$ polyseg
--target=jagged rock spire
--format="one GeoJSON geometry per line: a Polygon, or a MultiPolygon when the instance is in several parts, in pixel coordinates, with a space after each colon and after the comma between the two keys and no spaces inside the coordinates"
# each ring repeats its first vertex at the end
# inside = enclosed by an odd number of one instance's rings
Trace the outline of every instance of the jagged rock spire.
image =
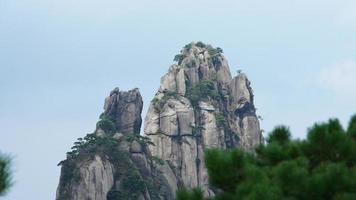
{"type": "Polygon", "coordinates": [[[170,171],[168,179],[172,188],[183,186],[188,188],[201,187],[207,195],[214,195],[214,191],[209,186],[207,173],[204,162],[204,151],[208,148],[218,148],[222,149],[241,148],[251,151],[255,145],[259,144],[261,135],[259,123],[254,110],[253,95],[250,83],[244,73],[232,78],[227,61],[224,57],[221,48],[216,48],[199,42],[186,45],[174,60],[178,63],[172,65],[167,73],[161,79],[161,84],[150,106],[145,119],[144,133],[157,145],[149,147],[152,155],[157,156],[168,163],[170,171]]]}
{"type": "Polygon", "coordinates": [[[143,105],[142,97],[138,89],[136,88],[132,90],[128,91],[120,91],[119,88],[115,88],[115,89],[111,91],[109,96],[105,99],[104,111],[101,117],[112,119],[115,123],[118,132],[125,134],[128,133],[135,133],[139,135],[142,122],[141,114],[143,105]]]}
{"type": "Polygon", "coordinates": [[[83,138],[79,138],[71,152],[67,153],[67,159],[60,162],[61,168],[61,172],[60,181],[57,189],[56,200],[106,200],[129,199],[149,200],[158,199],[173,199],[174,193],[168,185],[161,172],[154,165],[154,160],[147,148],[150,143],[147,139],[139,135],[141,124],[142,98],[137,88],[126,92],[115,88],[105,100],[104,111],[100,117],[95,133],[89,134],[83,138]]]}
{"type": "Polygon", "coordinates": [[[224,58],[222,48],[214,48],[201,42],[187,44],[174,59],[176,62],[161,79],[160,87],[150,105],[145,119],[144,132],[147,138],[140,135],[142,103],[142,98],[137,88],[126,92],[115,88],[105,100],[104,111],[101,116],[94,133],[78,139],[71,151],[67,153],[67,159],[59,163],[62,167],[59,185],[57,191],[57,200],[80,200],[84,199],[97,200],[131,199],[148,200],[162,199],[169,200],[174,199],[176,190],[180,187],[192,188],[199,187],[203,189],[206,196],[212,196],[217,192],[209,186],[208,175],[204,161],[204,153],[206,149],[213,148],[227,149],[240,148],[250,151],[261,142],[261,135],[258,118],[256,117],[252,89],[246,75],[240,73],[232,79],[227,60],[224,58]]]}

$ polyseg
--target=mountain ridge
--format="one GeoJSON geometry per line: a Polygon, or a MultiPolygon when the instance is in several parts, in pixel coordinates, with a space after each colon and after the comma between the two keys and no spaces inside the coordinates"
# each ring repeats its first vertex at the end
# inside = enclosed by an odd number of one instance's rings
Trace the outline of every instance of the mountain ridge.
{"type": "Polygon", "coordinates": [[[137,88],[126,92],[115,88],[105,100],[104,111],[101,115],[95,131],[83,138],[79,138],[71,152],[67,152],[67,159],[60,162],[62,169],[56,199],[91,199],[95,200],[134,199],[146,200],[153,199],[174,199],[177,189],[198,187],[202,188],[206,196],[213,196],[217,191],[209,187],[208,176],[204,163],[204,151],[209,148],[228,149],[240,148],[253,152],[253,147],[261,143],[261,132],[253,101],[253,93],[250,83],[245,74],[241,73],[232,78],[227,61],[224,56],[222,48],[214,48],[201,42],[192,42],[184,47],[174,58],[175,63],[161,79],[160,87],[149,105],[144,124],[144,135],[140,135],[142,120],[141,114],[143,105],[142,96],[137,88]]]}

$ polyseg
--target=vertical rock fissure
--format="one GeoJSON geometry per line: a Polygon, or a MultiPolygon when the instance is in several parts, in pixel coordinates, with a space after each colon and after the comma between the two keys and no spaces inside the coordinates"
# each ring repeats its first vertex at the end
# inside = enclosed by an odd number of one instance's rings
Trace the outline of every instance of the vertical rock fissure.
{"type": "MultiPolygon", "coordinates": [[[[177,138],[178,148],[179,155],[178,158],[179,167],[177,171],[178,173],[179,171],[178,177],[181,177],[182,175],[183,156],[183,152],[182,151],[181,145],[178,145],[183,142],[183,137],[181,133],[180,120],[178,116],[180,115],[177,115],[177,126],[178,134],[176,138],[177,138]]],[[[184,185],[183,183],[182,185],[184,185]]]]}
{"type": "MultiPolygon", "coordinates": [[[[195,133],[196,151],[196,168],[197,176],[196,178],[198,187],[199,186],[201,186],[200,179],[199,180],[200,174],[200,161],[201,163],[200,156],[201,156],[199,152],[199,145],[201,145],[200,141],[201,137],[201,133],[202,135],[200,128],[197,128],[199,129],[195,129],[199,132],[195,133]]],[[[199,117],[198,111],[196,109],[194,112],[195,124],[196,122],[195,127],[201,127],[200,120],[198,119],[199,117]]]]}

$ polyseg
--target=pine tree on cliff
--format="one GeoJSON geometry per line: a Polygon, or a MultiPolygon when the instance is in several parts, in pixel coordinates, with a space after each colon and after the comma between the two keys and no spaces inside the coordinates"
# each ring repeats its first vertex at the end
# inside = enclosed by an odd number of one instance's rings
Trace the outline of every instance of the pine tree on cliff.
{"type": "MultiPolygon", "coordinates": [[[[282,199],[299,200],[356,200],[356,115],[351,118],[346,132],[342,127],[337,119],[331,119],[327,123],[315,124],[308,132],[306,140],[292,140],[288,128],[281,126],[276,128],[270,134],[265,145],[263,144],[256,148],[256,155],[239,150],[227,152],[220,150],[211,150],[206,153],[206,163],[209,174],[210,182],[219,192],[213,199],[223,200],[236,199],[243,199],[256,200],[260,199],[269,200],[278,200],[282,199]]],[[[200,190],[196,189],[192,191],[183,190],[177,193],[178,200],[200,200],[204,199],[200,190]]]]}

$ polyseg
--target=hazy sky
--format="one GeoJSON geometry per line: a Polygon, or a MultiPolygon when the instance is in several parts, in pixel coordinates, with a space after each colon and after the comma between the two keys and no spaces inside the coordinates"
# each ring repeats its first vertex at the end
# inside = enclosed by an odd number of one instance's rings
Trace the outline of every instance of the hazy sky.
{"type": "Polygon", "coordinates": [[[0,151],[14,155],[15,185],[5,200],[54,200],[60,168],[55,165],[63,159],[75,140],[94,130],[106,96],[116,86],[122,89],[140,88],[147,106],[158,87],[160,78],[172,63],[173,58],[186,43],[199,40],[223,48],[233,74],[240,68],[247,74],[255,92],[255,102],[258,114],[263,117],[262,128],[268,132],[276,125],[283,124],[290,126],[294,137],[305,137],[306,130],[313,122],[326,120],[330,117],[338,117],[345,125],[356,109],[356,0],[268,0],[229,0],[201,1],[183,0],[176,1],[162,0],[143,1],[133,0],[0,0],[0,151]]]}

